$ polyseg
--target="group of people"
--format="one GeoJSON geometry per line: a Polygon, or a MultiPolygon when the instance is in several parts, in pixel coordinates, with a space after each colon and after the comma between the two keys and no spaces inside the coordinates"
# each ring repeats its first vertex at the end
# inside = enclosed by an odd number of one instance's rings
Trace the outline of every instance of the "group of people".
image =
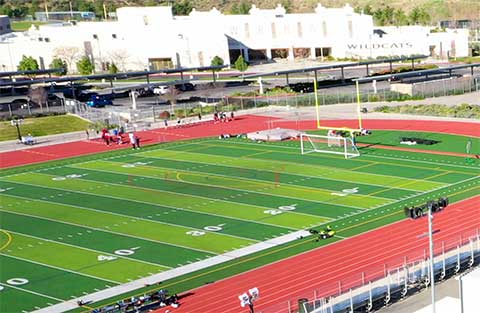
{"type": "MultiPolygon", "coordinates": [[[[137,297],[133,297],[126,299],[118,301],[114,304],[109,305],[102,308],[93,310],[92,313],[117,312],[148,312],[155,309],[163,307],[170,306],[173,308],[177,308],[180,304],[178,303],[179,298],[177,294],[169,295],[168,290],[161,289],[152,293],[145,294],[141,296],[137,297]]],[[[78,305],[81,306],[89,304],[79,300],[78,305]]]]}
{"type": "Polygon", "coordinates": [[[234,120],[234,113],[233,111],[231,112],[229,117],[228,117],[226,112],[220,111],[222,112],[215,112],[213,118],[214,116],[214,123],[221,122],[228,122],[234,120]]]}
{"type": "MultiPolygon", "coordinates": [[[[119,128],[117,128],[113,129],[112,134],[108,129],[104,128],[103,128],[101,132],[101,138],[105,143],[108,147],[111,143],[122,144],[125,142],[123,136],[125,133],[123,126],[119,128]]],[[[140,149],[140,138],[137,136],[132,132],[128,133],[128,139],[131,145],[133,150],[138,149],[140,149]]],[[[87,139],[88,137],[88,129],[87,131],[87,139]]]]}
{"type": "MultiPolygon", "coordinates": [[[[356,145],[356,137],[359,136],[366,136],[371,135],[371,131],[367,129],[361,127],[359,131],[338,130],[336,130],[332,129],[328,130],[327,135],[329,137],[343,137],[343,138],[347,137],[351,137],[353,145],[356,145]]],[[[329,147],[331,143],[329,141],[329,147]]]]}

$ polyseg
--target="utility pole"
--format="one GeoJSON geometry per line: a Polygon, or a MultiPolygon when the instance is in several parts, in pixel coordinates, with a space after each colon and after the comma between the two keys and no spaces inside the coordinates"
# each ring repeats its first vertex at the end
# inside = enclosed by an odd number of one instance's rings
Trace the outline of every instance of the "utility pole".
{"type": "Polygon", "coordinates": [[[107,11],[105,3],[103,3],[104,18],[106,21],[107,19],[107,11]]]}
{"type": "Polygon", "coordinates": [[[430,277],[431,291],[432,309],[432,313],[436,313],[435,304],[435,283],[434,262],[434,255],[433,234],[433,203],[429,201],[428,206],[428,218],[429,246],[430,252],[429,250],[430,258],[430,277]]]}
{"type": "Polygon", "coordinates": [[[49,18],[49,15],[47,1],[45,0],[44,3],[45,11],[46,19],[48,22],[49,18]]]}

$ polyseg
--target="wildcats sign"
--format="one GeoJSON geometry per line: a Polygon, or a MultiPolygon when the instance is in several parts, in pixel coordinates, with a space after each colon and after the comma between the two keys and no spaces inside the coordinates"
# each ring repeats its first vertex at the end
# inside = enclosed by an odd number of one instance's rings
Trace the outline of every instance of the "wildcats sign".
{"type": "Polygon", "coordinates": [[[347,44],[347,48],[350,50],[374,49],[399,49],[412,48],[414,47],[412,43],[410,42],[395,42],[391,43],[376,43],[368,44],[370,43],[351,44],[347,44]]]}

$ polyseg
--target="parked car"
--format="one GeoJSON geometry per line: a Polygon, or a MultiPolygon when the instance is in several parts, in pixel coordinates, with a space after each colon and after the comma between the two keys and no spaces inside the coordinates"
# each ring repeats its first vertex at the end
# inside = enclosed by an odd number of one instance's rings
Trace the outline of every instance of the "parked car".
{"type": "Polygon", "coordinates": [[[140,97],[144,97],[153,96],[155,91],[148,87],[144,87],[146,88],[141,88],[134,90],[139,94],[136,96],[140,97]]]}
{"type": "Polygon", "coordinates": [[[195,85],[191,83],[185,83],[183,84],[176,84],[175,87],[176,89],[181,91],[183,92],[187,91],[191,91],[195,90],[195,85]]]}
{"type": "Polygon", "coordinates": [[[153,93],[157,95],[162,95],[167,94],[170,90],[170,86],[162,85],[155,88],[154,87],[153,93]]]}
{"type": "Polygon", "coordinates": [[[91,97],[87,102],[86,100],[86,104],[91,107],[104,107],[107,105],[113,105],[113,104],[112,100],[105,96],[99,95],[97,95],[99,94],[91,96],[91,97]]]}

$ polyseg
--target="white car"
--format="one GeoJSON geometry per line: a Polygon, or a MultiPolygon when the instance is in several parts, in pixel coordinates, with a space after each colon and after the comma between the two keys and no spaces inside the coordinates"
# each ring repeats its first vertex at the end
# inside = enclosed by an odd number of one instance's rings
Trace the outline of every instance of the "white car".
{"type": "Polygon", "coordinates": [[[168,86],[159,86],[155,88],[154,87],[153,93],[159,95],[163,95],[169,92],[170,91],[170,87],[168,86]]]}

